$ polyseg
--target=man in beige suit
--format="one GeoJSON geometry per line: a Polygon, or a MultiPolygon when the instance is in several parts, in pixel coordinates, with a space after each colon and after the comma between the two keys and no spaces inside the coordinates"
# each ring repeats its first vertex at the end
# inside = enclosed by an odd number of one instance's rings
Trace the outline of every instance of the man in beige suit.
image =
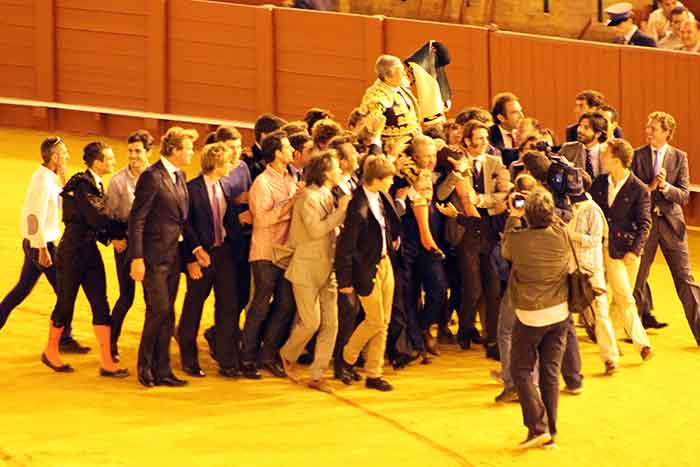
{"type": "Polygon", "coordinates": [[[294,204],[288,246],[295,249],[284,277],[291,282],[297,307],[297,315],[290,337],[280,351],[281,360],[288,377],[295,382],[301,381],[296,361],[314,334],[318,331],[314,359],[310,369],[311,379],[308,387],[326,392],[332,392],[332,387],[321,378],[331,359],[338,329],[337,302],[337,283],[333,267],[337,228],[343,223],[350,196],[341,196],[336,209],[331,189],[340,182],[342,174],[334,151],[326,151],[311,160],[306,169],[307,188],[294,204]]]}

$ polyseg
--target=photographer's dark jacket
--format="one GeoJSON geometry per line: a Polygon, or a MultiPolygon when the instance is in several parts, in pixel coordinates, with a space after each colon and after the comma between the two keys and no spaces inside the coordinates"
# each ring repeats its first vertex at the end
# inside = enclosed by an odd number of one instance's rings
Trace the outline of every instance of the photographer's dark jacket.
{"type": "Polygon", "coordinates": [[[610,179],[608,174],[601,175],[594,180],[590,193],[594,201],[602,208],[609,226],[609,254],[612,259],[622,259],[626,253],[631,252],[640,256],[649,235],[651,224],[650,197],[647,187],[634,174],[630,172],[628,179],[620,189],[610,207],[608,201],[610,179]]]}
{"type": "Polygon", "coordinates": [[[73,175],[66,184],[61,194],[63,201],[62,205],[63,211],[63,221],[66,227],[61,243],[78,247],[83,244],[98,241],[106,245],[113,239],[121,239],[126,238],[126,223],[115,220],[108,215],[104,193],[97,185],[95,179],[88,170],[73,175]]]}

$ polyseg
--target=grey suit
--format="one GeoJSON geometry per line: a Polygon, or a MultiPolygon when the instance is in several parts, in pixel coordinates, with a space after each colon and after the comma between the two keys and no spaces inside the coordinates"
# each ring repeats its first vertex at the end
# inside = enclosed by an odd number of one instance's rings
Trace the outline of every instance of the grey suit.
{"type": "Polygon", "coordinates": [[[286,279],[291,282],[297,307],[297,315],[290,337],[280,351],[281,357],[294,363],[318,330],[314,360],[310,369],[311,379],[320,379],[332,356],[338,328],[337,293],[337,283],[333,269],[337,228],[343,223],[346,211],[334,207],[334,198],[330,191],[310,185],[294,203],[288,246],[295,249],[285,274],[286,279]]]}
{"type": "MultiPolygon", "coordinates": [[[[673,277],[677,294],[684,307],[685,314],[696,341],[700,345],[700,288],[693,278],[690,266],[684,215],[681,207],[687,204],[689,199],[689,181],[688,162],[686,153],[669,145],[663,160],[663,167],[666,171],[666,189],[662,191],[657,189],[651,193],[652,228],[645,247],[636,281],[634,293],[640,313],[649,315],[651,310],[650,296],[644,293],[651,265],[654,258],[659,245],[673,277]]],[[[645,183],[650,184],[654,177],[654,164],[651,147],[647,145],[635,150],[632,166],[633,173],[645,183]]]]}

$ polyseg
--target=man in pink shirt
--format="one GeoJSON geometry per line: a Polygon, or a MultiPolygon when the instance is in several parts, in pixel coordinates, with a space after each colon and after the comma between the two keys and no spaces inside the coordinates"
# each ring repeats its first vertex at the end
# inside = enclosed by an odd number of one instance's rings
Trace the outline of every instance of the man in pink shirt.
{"type": "Polygon", "coordinates": [[[291,212],[294,202],[300,191],[288,169],[293,157],[293,149],[284,131],[275,131],[262,140],[262,154],[267,164],[266,168],[255,180],[249,192],[249,207],[254,222],[249,260],[251,265],[255,287],[254,295],[247,313],[243,334],[242,353],[242,369],[244,376],[250,379],[257,379],[261,377],[256,368],[256,363],[278,377],[284,377],[285,373],[277,357],[279,349],[284,342],[294,315],[295,305],[291,285],[284,277],[284,270],[273,264],[273,245],[282,245],[286,243],[291,222],[291,212]],[[274,295],[274,302],[270,305],[270,300],[274,295]]]}

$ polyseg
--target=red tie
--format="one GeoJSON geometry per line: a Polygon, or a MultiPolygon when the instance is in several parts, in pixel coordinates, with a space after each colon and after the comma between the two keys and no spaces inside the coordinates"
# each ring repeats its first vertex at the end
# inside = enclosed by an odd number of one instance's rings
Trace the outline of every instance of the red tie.
{"type": "Polygon", "coordinates": [[[217,247],[222,244],[221,219],[220,207],[219,203],[217,186],[218,182],[212,185],[212,209],[213,217],[214,239],[214,246],[217,247]]]}

